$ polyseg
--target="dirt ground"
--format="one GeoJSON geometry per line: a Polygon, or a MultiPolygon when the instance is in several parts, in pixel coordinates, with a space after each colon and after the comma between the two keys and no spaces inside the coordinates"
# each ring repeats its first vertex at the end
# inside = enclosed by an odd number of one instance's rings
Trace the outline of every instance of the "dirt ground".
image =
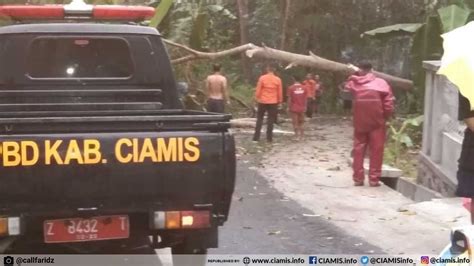
{"type": "MultiPolygon", "coordinates": [[[[357,187],[352,186],[352,172],[347,160],[350,156],[352,129],[350,119],[332,116],[313,119],[307,122],[307,138],[303,141],[294,141],[288,121],[278,127],[274,143],[270,146],[263,143],[257,145],[249,143],[251,130],[239,130],[238,134],[242,136],[239,144],[247,147],[245,152],[254,152],[261,155],[262,159],[258,170],[260,174],[266,178],[271,185],[290,199],[296,202],[313,213],[301,213],[306,217],[323,217],[349,234],[365,240],[390,254],[438,254],[449,242],[449,232],[452,227],[468,224],[468,212],[463,209],[459,199],[441,199],[428,202],[416,203],[404,197],[399,193],[385,186],[379,188],[357,187]]],[[[367,249],[367,253],[373,252],[367,249]]]]}

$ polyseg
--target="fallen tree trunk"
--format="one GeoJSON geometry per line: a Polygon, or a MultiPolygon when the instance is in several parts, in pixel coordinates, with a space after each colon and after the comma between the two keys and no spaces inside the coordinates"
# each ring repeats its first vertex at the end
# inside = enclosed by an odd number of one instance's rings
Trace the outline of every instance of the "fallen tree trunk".
{"type": "MultiPolygon", "coordinates": [[[[325,59],[310,52],[309,55],[296,54],[267,47],[255,47],[246,51],[247,56],[251,58],[256,57],[264,59],[269,59],[287,62],[293,65],[305,66],[315,68],[321,70],[333,72],[341,72],[349,74],[354,72],[347,66],[349,65],[325,59]]],[[[388,81],[392,86],[407,90],[413,89],[413,81],[393,76],[385,73],[374,71],[375,75],[388,81]]]]}
{"type": "MultiPolygon", "coordinates": [[[[174,64],[179,64],[194,60],[206,59],[211,60],[227,56],[244,53],[251,58],[255,58],[282,61],[288,63],[289,67],[296,66],[304,66],[326,71],[337,72],[341,72],[349,75],[354,71],[345,64],[329,60],[316,55],[310,52],[309,55],[298,54],[271,48],[264,46],[260,47],[250,43],[222,51],[214,52],[203,52],[192,49],[184,45],[164,39],[162,40],[169,45],[170,45],[186,51],[189,55],[176,59],[170,60],[174,64]]],[[[397,77],[384,73],[373,71],[378,76],[386,80],[394,87],[409,90],[413,88],[413,82],[410,80],[397,77]]]]}
{"type": "Polygon", "coordinates": [[[254,121],[245,121],[237,119],[235,119],[230,121],[232,129],[233,128],[255,128],[256,124],[256,122],[254,121]]]}

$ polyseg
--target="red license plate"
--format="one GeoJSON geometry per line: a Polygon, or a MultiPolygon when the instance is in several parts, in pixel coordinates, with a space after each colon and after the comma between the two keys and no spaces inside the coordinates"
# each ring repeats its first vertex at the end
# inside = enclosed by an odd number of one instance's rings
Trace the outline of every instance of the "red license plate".
{"type": "Polygon", "coordinates": [[[81,218],[77,218],[53,220],[45,220],[43,226],[45,243],[57,243],[74,242],[93,241],[117,239],[129,238],[129,220],[128,216],[102,216],[100,217],[94,217],[85,219],[81,218]]]}

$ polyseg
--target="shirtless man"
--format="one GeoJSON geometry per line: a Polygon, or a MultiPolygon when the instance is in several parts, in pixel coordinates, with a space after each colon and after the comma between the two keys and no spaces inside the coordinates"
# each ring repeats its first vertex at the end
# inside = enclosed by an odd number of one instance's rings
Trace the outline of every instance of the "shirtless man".
{"type": "Polygon", "coordinates": [[[207,110],[210,112],[221,113],[225,113],[225,102],[230,105],[229,95],[227,89],[227,79],[221,73],[221,66],[218,64],[214,64],[213,67],[214,73],[208,76],[206,80],[207,94],[208,98],[207,105],[207,110]]]}

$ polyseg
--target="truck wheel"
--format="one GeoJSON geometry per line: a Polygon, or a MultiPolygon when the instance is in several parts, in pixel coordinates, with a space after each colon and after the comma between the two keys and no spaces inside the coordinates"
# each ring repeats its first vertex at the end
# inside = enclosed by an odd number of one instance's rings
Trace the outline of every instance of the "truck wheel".
{"type": "Polygon", "coordinates": [[[190,248],[183,244],[172,246],[172,254],[173,266],[206,266],[206,259],[207,249],[203,248],[190,248]]]}

